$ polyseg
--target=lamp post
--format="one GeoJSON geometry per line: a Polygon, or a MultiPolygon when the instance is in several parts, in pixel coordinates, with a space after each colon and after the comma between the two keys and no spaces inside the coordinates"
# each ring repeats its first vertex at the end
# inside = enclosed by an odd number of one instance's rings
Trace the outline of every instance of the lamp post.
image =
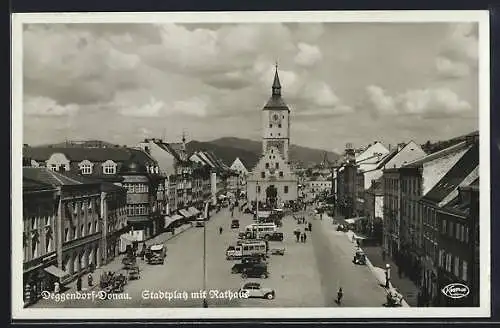
{"type": "Polygon", "coordinates": [[[205,209],[204,214],[205,218],[203,226],[204,227],[203,232],[203,296],[204,294],[203,302],[203,306],[204,308],[208,308],[208,304],[206,296],[207,275],[206,256],[206,227],[208,216],[208,210],[209,202],[205,202],[205,209]]]}
{"type": "Polygon", "coordinates": [[[259,205],[259,194],[260,196],[259,184],[257,180],[256,185],[256,215],[258,215],[259,205]]]}

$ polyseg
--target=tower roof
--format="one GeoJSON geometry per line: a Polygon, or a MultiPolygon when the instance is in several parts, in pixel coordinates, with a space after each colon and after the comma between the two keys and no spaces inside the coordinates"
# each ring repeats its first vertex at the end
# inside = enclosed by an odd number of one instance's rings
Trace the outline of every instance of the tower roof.
{"type": "Polygon", "coordinates": [[[275,89],[281,89],[281,86],[278,73],[278,65],[276,62],[275,69],[275,74],[273,83],[272,88],[275,89]]]}
{"type": "Polygon", "coordinates": [[[272,94],[270,98],[264,107],[264,110],[289,110],[288,106],[284,101],[281,96],[281,85],[278,73],[278,66],[276,63],[275,70],[275,74],[273,83],[272,88],[272,94]]]}

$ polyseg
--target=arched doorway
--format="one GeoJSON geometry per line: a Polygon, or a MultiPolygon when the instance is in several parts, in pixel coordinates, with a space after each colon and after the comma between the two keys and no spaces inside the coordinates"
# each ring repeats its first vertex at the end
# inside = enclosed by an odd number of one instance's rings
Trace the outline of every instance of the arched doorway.
{"type": "Polygon", "coordinates": [[[276,205],[277,197],[277,189],[274,185],[270,185],[270,186],[266,188],[266,201],[268,205],[274,206],[276,205]]]}

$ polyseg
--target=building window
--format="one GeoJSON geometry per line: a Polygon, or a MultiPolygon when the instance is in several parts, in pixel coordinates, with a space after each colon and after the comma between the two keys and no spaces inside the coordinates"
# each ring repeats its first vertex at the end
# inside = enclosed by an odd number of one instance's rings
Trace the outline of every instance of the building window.
{"type": "Polygon", "coordinates": [[[463,226],[461,224],[457,223],[456,226],[455,238],[460,241],[461,241],[462,228],[463,226]]]}
{"type": "Polygon", "coordinates": [[[281,170],[279,173],[279,177],[283,177],[283,173],[281,170]]]}
{"type": "Polygon", "coordinates": [[[449,237],[453,237],[454,235],[454,222],[452,221],[448,222],[450,223],[449,226],[449,232],[448,230],[449,234],[448,232],[449,237]]]}
{"type": "Polygon", "coordinates": [[[69,241],[69,229],[67,228],[65,228],[65,235],[64,240],[65,242],[69,241]]]}
{"type": "Polygon", "coordinates": [[[265,178],[265,172],[261,172],[261,178],[265,178]]]}
{"type": "Polygon", "coordinates": [[[257,186],[257,193],[260,193],[261,191],[261,187],[259,186],[257,186]]]}
{"type": "Polygon", "coordinates": [[[278,124],[278,128],[281,128],[283,126],[280,124],[278,124]]]}
{"type": "Polygon", "coordinates": [[[284,193],[287,194],[289,190],[288,186],[284,186],[284,193]]]}
{"type": "Polygon", "coordinates": [[[460,277],[460,272],[459,274],[460,266],[459,264],[460,260],[457,255],[456,257],[455,255],[454,262],[454,274],[456,277],[460,277]]]}
{"type": "Polygon", "coordinates": [[[462,261],[462,277],[461,277],[463,281],[467,281],[468,278],[467,273],[468,265],[467,261],[462,261]]]}
{"type": "Polygon", "coordinates": [[[91,174],[92,172],[92,168],[91,164],[84,164],[80,166],[81,170],[81,173],[84,174],[91,174]]]}
{"type": "Polygon", "coordinates": [[[85,236],[85,226],[83,223],[81,226],[80,234],[80,238],[85,236]]]}
{"type": "Polygon", "coordinates": [[[54,171],[58,171],[58,165],[54,164],[51,164],[50,167],[51,170],[54,171]]]}
{"type": "Polygon", "coordinates": [[[114,162],[110,161],[106,161],[103,165],[103,173],[106,174],[116,174],[116,165],[114,162]]]}
{"type": "Polygon", "coordinates": [[[468,243],[469,243],[469,228],[467,227],[465,227],[465,242],[468,243]]]}
{"type": "Polygon", "coordinates": [[[92,222],[89,222],[88,225],[88,234],[92,234],[92,222]]]}
{"type": "Polygon", "coordinates": [[[279,169],[279,163],[276,163],[275,166],[276,169],[279,169]]]}
{"type": "Polygon", "coordinates": [[[272,124],[269,124],[269,128],[272,128],[273,127],[272,124]]]}
{"type": "Polygon", "coordinates": [[[269,163],[265,163],[265,168],[268,169],[269,169],[269,163]]]}

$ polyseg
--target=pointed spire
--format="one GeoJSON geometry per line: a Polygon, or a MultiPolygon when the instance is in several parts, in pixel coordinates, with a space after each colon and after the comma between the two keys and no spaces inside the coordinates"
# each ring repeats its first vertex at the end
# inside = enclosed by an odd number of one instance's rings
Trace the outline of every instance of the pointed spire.
{"type": "Polygon", "coordinates": [[[274,81],[272,87],[272,95],[275,95],[280,96],[281,94],[281,86],[278,73],[278,64],[276,61],[275,68],[275,72],[274,81]]]}

